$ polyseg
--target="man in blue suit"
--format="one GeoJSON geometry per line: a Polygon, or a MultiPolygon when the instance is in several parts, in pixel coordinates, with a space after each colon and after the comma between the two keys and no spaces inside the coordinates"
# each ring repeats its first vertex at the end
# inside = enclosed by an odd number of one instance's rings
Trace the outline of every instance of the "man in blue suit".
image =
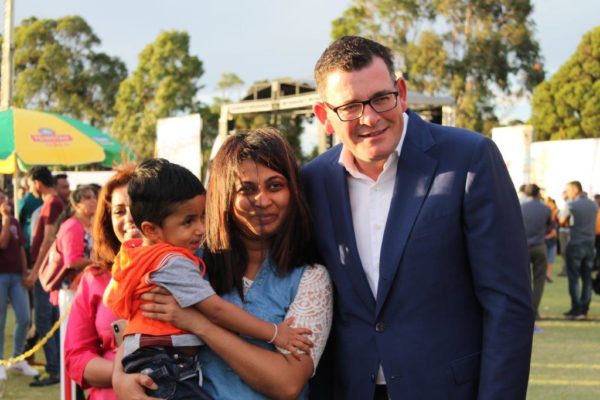
{"type": "Polygon", "coordinates": [[[373,41],[358,37],[343,37],[327,48],[315,66],[316,84],[322,100],[313,109],[328,133],[335,133],[342,142],[305,166],[302,178],[313,213],[319,250],[335,286],[335,317],[328,350],[332,365],[322,364],[311,390],[313,398],[359,399],[525,399],[527,389],[534,317],[531,301],[527,246],[519,203],[501,156],[493,141],[475,132],[427,123],[407,108],[405,80],[396,79],[390,50],[373,41]]]}

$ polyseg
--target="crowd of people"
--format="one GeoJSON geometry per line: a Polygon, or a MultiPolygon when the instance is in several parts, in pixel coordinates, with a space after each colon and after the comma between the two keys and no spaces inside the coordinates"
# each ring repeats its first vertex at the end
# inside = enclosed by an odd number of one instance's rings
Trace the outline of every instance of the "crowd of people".
{"type": "Polygon", "coordinates": [[[542,319],[539,308],[546,283],[553,283],[552,274],[557,253],[559,249],[564,261],[563,271],[558,275],[568,277],[568,291],[571,301],[570,307],[563,315],[568,320],[587,320],[592,296],[592,272],[600,269],[600,215],[597,211],[600,206],[600,195],[595,195],[592,201],[585,192],[579,181],[571,181],[566,184],[563,194],[564,206],[560,211],[552,197],[542,198],[542,189],[534,183],[520,186],[521,206],[527,238],[528,250],[531,267],[531,275],[533,295],[533,304],[536,314],[536,320],[542,319]],[[562,240],[558,240],[560,227],[564,235],[562,240]]]}
{"type": "MultiPolygon", "coordinates": [[[[330,44],[315,65],[315,79],[321,100],[314,105],[315,116],[341,142],[300,169],[293,151],[279,130],[267,127],[234,134],[225,140],[213,160],[207,188],[188,170],[161,158],[119,167],[104,186],[84,185],[70,192],[67,175],[52,175],[46,166],[32,167],[27,176],[29,191],[20,202],[17,222],[9,201],[0,191],[1,234],[0,241],[0,359],[2,351],[8,299],[17,315],[12,356],[23,353],[30,317],[28,289],[32,291],[37,338],[45,337],[59,317],[67,321],[44,346],[46,360],[45,375],[22,360],[8,368],[33,377],[32,387],[75,381],[91,400],[134,399],[241,399],[284,398],[345,399],[434,398],[526,398],[534,323],[556,252],[559,226],[568,226],[571,233],[565,252],[572,305],[566,316],[575,319],[587,318],[590,297],[588,271],[595,249],[588,246],[589,217],[596,221],[596,206],[590,207],[577,181],[567,184],[568,207],[559,213],[542,204],[538,186],[528,185],[521,206],[497,147],[490,139],[470,131],[427,123],[406,106],[406,81],[396,77],[391,51],[375,41],[348,35],[330,44]],[[50,290],[42,276],[54,254],[60,254],[65,275],[50,290]]],[[[63,398],[76,398],[80,393],[63,386],[63,398]]],[[[6,379],[6,370],[0,365],[0,379],[6,379]]]]}

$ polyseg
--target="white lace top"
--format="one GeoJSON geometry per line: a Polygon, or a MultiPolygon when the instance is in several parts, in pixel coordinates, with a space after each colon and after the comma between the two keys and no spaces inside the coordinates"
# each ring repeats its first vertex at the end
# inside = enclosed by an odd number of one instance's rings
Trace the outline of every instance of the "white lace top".
{"type": "MultiPolygon", "coordinates": [[[[310,353],[314,367],[313,375],[316,369],[326,344],[332,324],[333,304],[333,294],[330,279],[327,271],[323,265],[316,264],[306,268],[300,282],[297,294],[288,311],[285,318],[294,317],[293,327],[302,327],[310,329],[313,333],[308,338],[315,344],[310,353]]],[[[246,294],[254,281],[243,277],[244,294],[246,294]]],[[[284,349],[278,348],[279,351],[285,354],[290,354],[284,349]]]]}

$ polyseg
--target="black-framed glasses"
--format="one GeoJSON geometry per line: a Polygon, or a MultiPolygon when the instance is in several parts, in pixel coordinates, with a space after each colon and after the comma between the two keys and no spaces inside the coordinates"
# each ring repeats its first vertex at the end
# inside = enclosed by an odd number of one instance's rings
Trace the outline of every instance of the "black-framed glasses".
{"type": "Polygon", "coordinates": [[[365,101],[348,103],[340,106],[334,107],[327,103],[323,103],[335,113],[341,121],[350,121],[358,119],[362,117],[365,105],[370,105],[372,109],[378,113],[389,111],[397,106],[399,91],[395,91],[377,95],[365,101]]]}

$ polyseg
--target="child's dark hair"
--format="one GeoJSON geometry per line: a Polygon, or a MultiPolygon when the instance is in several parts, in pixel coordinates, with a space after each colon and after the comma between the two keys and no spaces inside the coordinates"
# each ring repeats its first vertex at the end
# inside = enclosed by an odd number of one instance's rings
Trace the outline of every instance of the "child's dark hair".
{"type": "Polygon", "coordinates": [[[130,198],[130,211],[135,224],[139,228],[144,220],[160,226],[166,218],[173,212],[174,205],[181,202],[207,193],[199,179],[186,168],[162,158],[156,158],[142,162],[135,170],[133,176],[128,184],[128,194],[130,198]]]}

